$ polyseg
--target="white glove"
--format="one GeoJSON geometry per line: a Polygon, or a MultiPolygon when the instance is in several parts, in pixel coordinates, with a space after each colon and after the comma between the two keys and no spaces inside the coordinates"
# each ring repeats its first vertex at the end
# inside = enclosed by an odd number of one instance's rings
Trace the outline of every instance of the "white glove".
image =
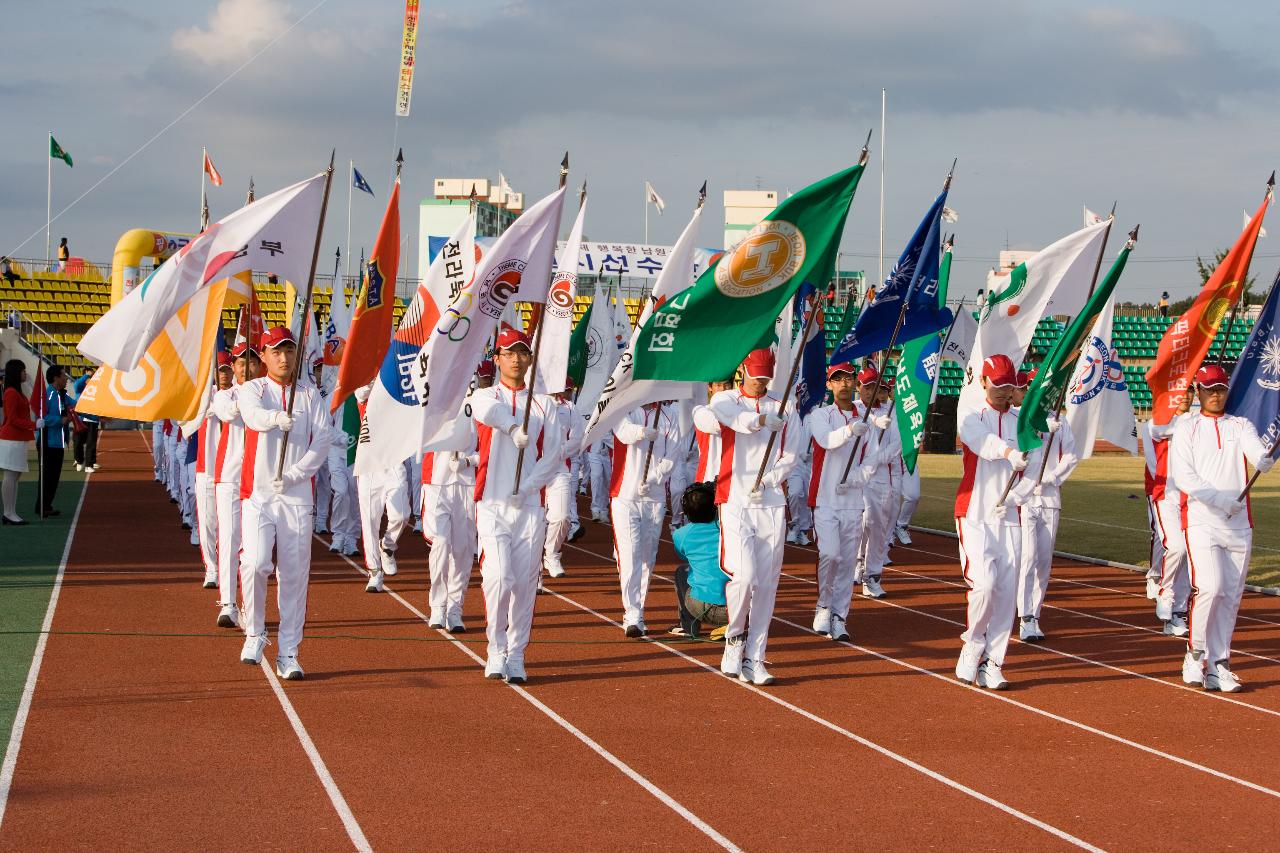
{"type": "Polygon", "coordinates": [[[650,485],[647,480],[638,484],[636,490],[639,497],[647,497],[649,493],[650,485]]]}
{"type": "Polygon", "coordinates": [[[284,411],[274,412],[272,421],[272,425],[277,428],[286,433],[290,431],[294,423],[294,419],[291,415],[284,411]]]}
{"type": "Polygon", "coordinates": [[[850,437],[855,438],[864,437],[868,431],[868,427],[865,421],[860,420],[856,420],[848,425],[848,432],[850,437]]]}
{"type": "Polygon", "coordinates": [[[785,423],[783,419],[771,413],[763,413],[761,416],[761,424],[764,429],[775,432],[782,429],[785,423]]]}
{"type": "Polygon", "coordinates": [[[1021,505],[1026,504],[1036,489],[1036,483],[1032,480],[1023,478],[1015,487],[1011,489],[1007,498],[1007,502],[1016,505],[1021,505]]]}
{"type": "Polygon", "coordinates": [[[1006,519],[1008,512],[1008,506],[1005,504],[1001,504],[994,508],[991,513],[992,519],[997,522],[1002,522],[1006,519]]]}
{"type": "Polygon", "coordinates": [[[230,416],[230,420],[233,420],[240,416],[240,409],[237,402],[231,403],[230,416]]]}
{"type": "Polygon", "coordinates": [[[1013,450],[1008,457],[1010,463],[1014,472],[1019,472],[1023,471],[1027,468],[1028,460],[1028,454],[1017,450],[1013,450]]]}
{"type": "Polygon", "coordinates": [[[285,487],[291,487],[311,478],[310,476],[303,473],[296,466],[292,466],[284,472],[283,479],[283,483],[285,487]]]}
{"type": "Polygon", "coordinates": [[[749,502],[754,503],[759,503],[762,499],[762,492],[760,488],[754,488],[748,495],[749,502]]]}
{"type": "Polygon", "coordinates": [[[1032,491],[1033,496],[1037,498],[1041,498],[1043,491],[1043,483],[1037,483],[1034,487],[1032,491]]]}
{"type": "Polygon", "coordinates": [[[1275,458],[1270,455],[1260,458],[1255,467],[1258,472],[1262,474],[1268,473],[1275,466],[1275,458]]]}
{"type": "Polygon", "coordinates": [[[1048,434],[1052,436],[1061,429],[1061,420],[1056,418],[1048,420],[1048,434]]]}
{"type": "Polygon", "coordinates": [[[648,426],[641,427],[641,441],[651,441],[655,440],[658,434],[656,428],[648,426]]]}
{"type": "Polygon", "coordinates": [[[529,437],[527,433],[521,426],[517,424],[510,429],[509,434],[514,444],[517,449],[523,449],[527,447],[529,443],[529,437]]]}
{"type": "Polygon", "coordinates": [[[874,426],[881,430],[885,430],[889,427],[891,420],[888,414],[872,416],[869,420],[874,426]]]}
{"type": "Polygon", "coordinates": [[[450,456],[448,464],[450,469],[454,474],[471,467],[471,462],[469,457],[464,455],[455,454],[450,456]]]}
{"type": "Polygon", "coordinates": [[[278,496],[282,495],[284,493],[285,487],[283,480],[277,479],[271,479],[271,488],[273,493],[278,496]]]}
{"type": "Polygon", "coordinates": [[[845,495],[853,488],[853,484],[847,481],[846,482],[838,483],[835,488],[837,495],[845,495]]]}
{"type": "Polygon", "coordinates": [[[782,473],[777,468],[767,471],[761,480],[761,484],[762,488],[776,488],[780,486],[783,480],[782,473]]]}
{"type": "Polygon", "coordinates": [[[1226,515],[1229,520],[1231,518],[1244,508],[1244,502],[1236,500],[1234,493],[1220,491],[1213,494],[1207,502],[1213,507],[1226,515]]]}
{"type": "Polygon", "coordinates": [[[869,484],[874,477],[876,472],[876,466],[872,465],[864,465],[859,467],[859,480],[863,486],[869,484]]]}

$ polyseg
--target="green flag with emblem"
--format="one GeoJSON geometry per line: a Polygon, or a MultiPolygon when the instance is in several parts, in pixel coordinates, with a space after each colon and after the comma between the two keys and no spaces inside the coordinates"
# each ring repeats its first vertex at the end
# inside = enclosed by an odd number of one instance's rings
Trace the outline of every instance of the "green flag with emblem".
{"type": "Polygon", "coordinates": [[[833,276],[836,253],[853,196],[865,167],[866,151],[858,164],[823,179],[786,199],[746,234],[743,240],[703,273],[694,284],[657,307],[637,337],[634,372],[635,379],[713,381],[732,375],[746,354],[770,334],[775,320],[788,305],[802,283],[809,281],[822,291],[833,276]]]}
{"type": "MultiPolygon", "coordinates": [[[[915,471],[929,405],[941,362],[941,348],[943,333],[933,333],[909,341],[903,346],[901,355],[896,364],[894,394],[896,420],[901,437],[903,458],[908,471],[915,471]]],[[[952,257],[951,245],[947,243],[939,268],[937,286],[939,306],[945,307],[952,257]]]]}
{"type": "Polygon", "coordinates": [[[73,163],[71,155],[61,147],[55,139],[50,134],[50,152],[49,156],[53,159],[59,159],[64,161],[68,167],[72,167],[73,163]]]}
{"type": "Polygon", "coordinates": [[[586,375],[588,356],[588,337],[589,321],[594,303],[594,298],[575,326],[570,339],[567,374],[576,389],[581,389],[586,375]]]}

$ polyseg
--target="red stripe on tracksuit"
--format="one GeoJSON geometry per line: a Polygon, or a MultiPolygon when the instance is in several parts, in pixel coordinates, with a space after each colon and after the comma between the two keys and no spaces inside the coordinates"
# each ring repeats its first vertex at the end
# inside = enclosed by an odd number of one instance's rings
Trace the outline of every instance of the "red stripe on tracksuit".
{"type": "Polygon", "coordinates": [[[695,430],[695,437],[699,453],[699,460],[695,474],[695,482],[705,482],[707,470],[709,463],[709,447],[711,435],[695,430]]]}
{"type": "Polygon", "coordinates": [[[426,452],[423,457],[422,464],[422,475],[421,480],[422,484],[427,485],[431,484],[432,480],[434,463],[434,452],[426,452]]]}
{"type": "Polygon", "coordinates": [[[610,486],[610,498],[619,496],[621,486],[625,476],[625,465],[628,447],[615,436],[613,440],[611,477],[610,486]]]}
{"type": "Polygon", "coordinates": [[[821,447],[816,440],[812,440],[812,469],[811,480],[808,497],[808,507],[816,508],[816,499],[819,492],[824,464],[826,449],[821,447]]]}
{"type": "Polygon", "coordinates": [[[721,434],[721,449],[719,469],[716,476],[715,503],[719,505],[727,502],[732,483],[731,473],[733,468],[733,462],[736,438],[736,432],[726,428],[721,434]]]}
{"type": "Polygon", "coordinates": [[[222,471],[224,465],[229,434],[230,424],[222,421],[219,428],[219,444],[215,459],[214,480],[215,484],[221,482],[222,471]]]}
{"type": "Polygon", "coordinates": [[[483,496],[487,477],[489,456],[493,435],[493,428],[484,424],[477,420],[476,424],[478,439],[478,461],[474,494],[474,500],[480,501],[483,496]]]}
{"type": "Polygon", "coordinates": [[[244,500],[250,498],[253,492],[255,463],[259,437],[261,433],[246,428],[245,435],[244,462],[243,461],[240,494],[240,498],[244,500]]]}

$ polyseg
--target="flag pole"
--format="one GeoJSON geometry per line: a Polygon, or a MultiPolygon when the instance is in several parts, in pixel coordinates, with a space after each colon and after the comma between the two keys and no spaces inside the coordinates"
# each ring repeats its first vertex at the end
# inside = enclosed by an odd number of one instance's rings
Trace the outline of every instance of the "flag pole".
{"type": "Polygon", "coordinates": [[[649,186],[646,181],[644,196],[644,241],[647,246],[649,242],[649,186]]]}
{"type": "MultiPolygon", "coordinates": [[[[527,436],[530,419],[532,402],[536,385],[539,348],[545,323],[545,316],[540,316],[534,335],[533,345],[531,353],[531,366],[526,393],[526,403],[523,417],[522,428],[527,436]]],[[[518,495],[525,454],[526,447],[520,447],[518,453],[517,462],[513,485],[512,496],[518,495]]],[[[562,188],[566,185],[569,168],[569,155],[567,150],[560,167],[559,187],[562,188]]]]}
{"type": "MultiPolygon", "coordinates": [[[[299,314],[298,323],[299,331],[294,335],[295,343],[295,363],[291,378],[286,408],[287,414],[292,415],[294,408],[298,380],[302,370],[302,362],[305,354],[302,350],[300,339],[305,328],[305,323],[310,310],[314,287],[314,282],[319,256],[334,166],[336,150],[331,152],[331,159],[327,169],[321,210],[319,215],[303,309],[299,314]]],[[[281,442],[275,479],[278,481],[283,479],[289,433],[285,432],[281,442]]]]}
{"type": "Polygon", "coordinates": [[[207,148],[202,147],[202,161],[200,169],[200,198],[201,202],[200,219],[200,232],[203,232],[207,226],[207,221],[205,211],[207,207],[205,180],[206,175],[205,164],[207,161],[207,148]]]}
{"type": "Polygon", "coordinates": [[[881,141],[880,166],[880,198],[879,215],[880,219],[879,238],[879,282],[883,283],[885,277],[884,264],[885,259],[884,252],[885,190],[885,169],[886,135],[885,131],[887,104],[887,90],[882,87],[881,141]]]}
{"type": "Polygon", "coordinates": [[[350,278],[350,251],[352,220],[352,216],[354,169],[354,160],[349,160],[347,228],[346,248],[347,262],[346,266],[345,277],[350,278]]]}
{"type": "Polygon", "coordinates": [[[47,162],[47,207],[46,230],[46,270],[48,270],[51,264],[51,204],[52,182],[52,151],[53,141],[52,132],[48,131],[47,162]]]}

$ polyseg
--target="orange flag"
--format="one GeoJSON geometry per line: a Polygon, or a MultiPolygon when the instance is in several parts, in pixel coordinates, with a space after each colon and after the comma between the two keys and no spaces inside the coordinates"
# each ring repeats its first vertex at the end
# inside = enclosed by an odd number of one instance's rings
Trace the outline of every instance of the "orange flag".
{"type": "Polygon", "coordinates": [[[389,348],[393,327],[393,314],[400,242],[398,206],[401,182],[397,178],[366,268],[361,288],[355,303],[351,325],[343,351],[335,390],[331,398],[331,412],[337,411],[348,396],[374,379],[389,348]]]}
{"type": "Polygon", "coordinates": [[[1204,285],[1191,307],[1170,325],[1160,343],[1155,362],[1145,376],[1152,393],[1153,403],[1152,420],[1153,424],[1165,424],[1171,420],[1191,387],[1192,379],[1207,355],[1224,317],[1238,299],[1246,281],[1253,252],[1271,195],[1270,186],[1266,197],[1233,246],[1204,285]]]}

